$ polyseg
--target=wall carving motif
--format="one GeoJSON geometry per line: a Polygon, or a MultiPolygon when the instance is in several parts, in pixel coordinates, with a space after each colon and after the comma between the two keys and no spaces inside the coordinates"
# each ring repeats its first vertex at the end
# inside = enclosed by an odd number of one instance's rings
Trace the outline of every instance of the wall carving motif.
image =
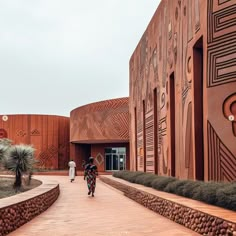
{"type": "Polygon", "coordinates": [[[160,162],[162,165],[161,169],[164,174],[167,174],[168,156],[168,152],[167,135],[167,115],[159,120],[158,137],[158,151],[160,158],[161,156],[161,160],[160,162]]]}
{"type": "Polygon", "coordinates": [[[236,165],[236,158],[224,144],[219,137],[209,121],[207,122],[208,132],[208,153],[209,171],[208,169],[209,180],[220,181],[235,181],[236,179],[236,171],[235,173],[236,165]]]}
{"type": "Polygon", "coordinates": [[[101,165],[104,161],[104,156],[100,153],[99,152],[95,158],[95,161],[99,164],[97,165],[101,165]]]}
{"type": "Polygon", "coordinates": [[[143,122],[139,121],[137,124],[137,145],[138,151],[137,149],[138,157],[139,167],[142,168],[144,167],[143,158],[143,151],[140,150],[143,150],[143,122]]]}
{"type": "Polygon", "coordinates": [[[223,103],[223,113],[225,117],[228,121],[232,123],[232,131],[235,137],[236,135],[236,93],[235,93],[233,94],[232,94],[225,99],[223,103]]]}
{"type": "Polygon", "coordinates": [[[38,166],[42,168],[49,167],[53,167],[55,168],[54,162],[55,162],[57,157],[58,151],[58,149],[54,146],[53,145],[51,146],[47,149],[39,154],[38,157],[38,162],[39,160],[38,166]]]}
{"type": "Polygon", "coordinates": [[[145,122],[146,146],[146,171],[149,172],[154,172],[154,122],[153,109],[145,114],[145,122]]]}
{"type": "Polygon", "coordinates": [[[70,142],[74,141],[91,142],[91,140],[123,140],[128,141],[129,137],[129,121],[128,98],[121,98],[117,99],[113,99],[94,103],[83,106],[77,108],[71,112],[71,125],[70,142]]]}
{"type": "Polygon", "coordinates": [[[0,129],[0,139],[5,138],[7,138],[7,131],[4,129],[0,129]]]}
{"type": "Polygon", "coordinates": [[[235,38],[236,36],[236,13],[235,15],[236,9],[236,4],[233,0],[231,5],[222,9],[218,9],[218,6],[223,4],[227,2],[225,1],[218,2],[218,5],[216,1],[212,0],[208,0],[208,43],[211,44],[221,41],[223,43],[227,42],[227,41],[235,38]]]}
{"type": "MultiPolygon", "coordinates": [[[[236,82],[236,13],[236,3],[232,3],[229,7],[224,8],[220,10],[214,10],[215,8],[217,9],[216,1],[208,0],[208,53],[208,57],[207,61],[208,65],[207,87],[219,86],[223,84],[232,82],[236,82]]],[[[219,4],[226,3],[221,1],[219,4]]]]}
{"type": "Polygon", "coordinates": [[[200,28],[200,13],[199,4],[199,0],[194,0],[195,8],[194,6],[195,12],[195,32],[197,32],[200,28]]]}
{"type": "Polygon", "coordinates": [[[16,133],[17,136],[24,137],[26,134],[27,133],[23,130],[17,130],[16,133]]]}
{"type": "Polygon", "coordinates": [[[40,136],[40,131],[37,129],[35,129],[31,131],[30,135],[33,136],[40,136]]]}
{"type": "MultiPolygon", "coordinates": [[[[187,23],[188,21],[187,28],[187,32],[188,42],[192,40],[193,36],[193,32],[192,28],[193,30],[192,19],[192,0],[187,0],[187,23]]],[[[195,1],[197,0],[193,0],[195,1]]]]}

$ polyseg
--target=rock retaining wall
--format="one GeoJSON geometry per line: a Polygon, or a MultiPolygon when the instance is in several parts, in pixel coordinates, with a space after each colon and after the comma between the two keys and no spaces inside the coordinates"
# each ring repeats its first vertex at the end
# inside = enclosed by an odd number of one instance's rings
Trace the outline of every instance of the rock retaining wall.
{"type": "Polygon", "coordinates": [[[18,228],[32,219],[36,216],[43,212],[47,209],[55,202],[59,195],[59,184],[49,184],[47,188],[43,184],[36,188],[24,193],[18,194],[23,196],[16,195],[10,198],[6,199],[8,202],[12,199],[14,203],[4,204],[5,199],[1,199],[0,204],[0,236],[4,236],[18,228]],[[32,195],[28,193],[32,191],[34,192],[32,195]],[[20,199],[16,202],[17,197],[20,199]],[[38,191],[33,191],[36,190],[38,191]],[[3,205],[2,203],[3,200],[3,205]]]}
{"type": "Polygon", "coordinates": [[[214,216],[210,215],[174,202],[170,201],[149,193],[110,179],[100,175],[100,179],[105,183],[110,185],[123,192],[124,195],[137,202],[149,209],[167,218],[188,228],[198,233],[203,235],[214,236],[218,235],[221,236],[236,236],[236,224],[214,216]]]}

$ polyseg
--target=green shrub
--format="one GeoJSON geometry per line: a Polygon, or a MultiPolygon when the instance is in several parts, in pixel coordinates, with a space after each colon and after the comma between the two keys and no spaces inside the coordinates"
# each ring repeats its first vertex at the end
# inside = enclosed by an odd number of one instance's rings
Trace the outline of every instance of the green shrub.
{"type": "Polygon", "coordinates": [[[155,180],[152,183],[152,187],[157,190],[162,191],[163,191],[168,184],[177,180],[177,179],[173,177],[157,176],[155,180]]]}
{"type": "Polygon", "coordinates": [[[193,198],[193,195],[197,192],[198,192],[200,187],[202,183],[201,181],[190,181],[184,185],[183,190],[183,194],[182,196],[189,198],[193,198]]]}
{"type": "Polygon", "coordinates": [[[169,182],[164,189],[165,192],[173,193],[178,195],[183,196],[184,186],[188,183],[190,183],[190,180],[177,180],[175,181],[169,182]]]}
{"type": "Polygon", "coordinates": [[[200,201],[232,210],[236,211],[236,182],[229,183],[213,182],[208,182],[188,180],[179,180],[173,177],[159,176],[151,173],[147,173],[138,171],[137,172],[129,171],[119,171],[113,173],[113,176],[124,179],[130,182],[135,183],[141,184],[146,186],[151,187],[157,190],[172,193],[200,201]]]}
{"type": "Polygon", "coordinates": [[[152,186],[152,182],[156,179],[157,175],[150,173],[144,173],[142,174],[137,176],[135,180],[135,183],[144,185],[145,186],[150,187],[152,186]]]}
{"type": "Polygon", "coordinates": [[[215,182],[200,182],[200,184],[196,192],[196,189],[193,193],[192,199],[193,199],[205,202],[209,204],[211,204],[215,205],[216,201],[216,193],[217,189],[218,189],[224,186],[224,184],[215,182]]]}
{"type": "Polygon", "coordinates": [[[144,174],[144,172],[136,171],[138,172],[124,171],[116,171],[118,172],[113,172],[113,176],[119,178],[121,178],[128,181],[132,183],[135,183],[135,181],[137,177],[138,176],[144,174]]]}
{"type": "Polygon", "coordinates": [[[236,183],[231,183],[222,188],[217,189],[216,192],[216,205],[221,207],[236,211],[236,183]]]}

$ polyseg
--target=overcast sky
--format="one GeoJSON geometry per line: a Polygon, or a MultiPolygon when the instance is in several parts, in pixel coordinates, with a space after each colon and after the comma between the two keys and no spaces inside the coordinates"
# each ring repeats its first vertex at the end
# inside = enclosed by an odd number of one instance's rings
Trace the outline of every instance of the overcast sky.
{"type": "Polygon", "coordinates": [[[93,102],[127,96],[129,92],[129,59],[153,15],[160,1],[155,0],[27,0],[0,0],[0,77],[1,85],[0,114],[47,114],[69,116],[70,111],[77,107],[93,102]]]}

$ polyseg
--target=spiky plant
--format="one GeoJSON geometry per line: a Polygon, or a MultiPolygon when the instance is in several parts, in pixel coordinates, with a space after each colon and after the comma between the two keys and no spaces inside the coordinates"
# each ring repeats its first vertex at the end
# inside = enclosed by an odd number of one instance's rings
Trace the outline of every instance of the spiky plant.
{"type": "Polygon", "coordinates": [[[15,181],[13,186],[16,191],[21,187],[22,183],[22,176],[24,173],[28,173],[32,171],[34,163],[35,163],[34,158],[34,149],[32,146],[26,145],[13,145],[15,146],[11,146],[7,152],[6,157],[3,163],[5,168],[8,170],[12,171],[15,175],[15,181]]]}
{"type": "Polygon", "coordinates": [[[7,155],[7,150],[10,148],[12,141],[8,139],[4,138],[3,138],[1,139],[0,140],[0,167],[2,166],[3,158],[4,160],[6,153],[7,155]]]}
{"type": "Polygon", "coordinates": [[[3,159],[8,148],[9,147],[1,144],[0,145],[0,161],[3,159]]]}
{"type": "Polygon", "coordinates": [[[12,142],[12,140],[5,138],[1,138],[0,141],[0,145],[9,146],[11,146],[12,142]]]}

